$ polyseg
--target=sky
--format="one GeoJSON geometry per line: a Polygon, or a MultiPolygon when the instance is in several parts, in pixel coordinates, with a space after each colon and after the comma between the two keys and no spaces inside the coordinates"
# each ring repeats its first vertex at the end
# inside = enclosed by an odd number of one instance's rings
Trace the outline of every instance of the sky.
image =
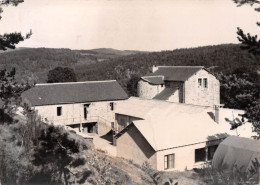
{"type": "Polygon", "coordinates": [[[30,39],[20,43],[17,47],[37,47],[60,48],[82,49],[105,48],[111,48],[123,50],[133,50],[152,51],[171,50],[179,48],[186,48],[229,43],[238,43],[236,32],[238,26],[251,34],[259,34],[259,29],[256,25],[256,20],[258,22],[260,13],[255,12],[251,6],[236,7],[232,0],[54,0],[23,0],[25,2],[16,7],[9,6],[4,8],[0,25],[0,34],[8,32],[20,31],[24,34],[28,32],[32,29],[33,34],[30,39]]]}

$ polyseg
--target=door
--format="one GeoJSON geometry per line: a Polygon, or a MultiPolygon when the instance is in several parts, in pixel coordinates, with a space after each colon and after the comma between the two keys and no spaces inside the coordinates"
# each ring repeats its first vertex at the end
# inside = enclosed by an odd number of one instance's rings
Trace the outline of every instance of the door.
{"type": "Polygon", "coordinates": [[[84,119],[87,119],[88,112],[88,108],[90,104],[84,104],[84,119]]]}

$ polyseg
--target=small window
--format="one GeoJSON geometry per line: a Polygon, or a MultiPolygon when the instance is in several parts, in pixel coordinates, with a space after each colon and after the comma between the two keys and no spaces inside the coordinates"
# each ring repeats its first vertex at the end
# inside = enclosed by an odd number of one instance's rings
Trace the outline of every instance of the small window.
{"type": "Polygon", "coordinates": [[[62,107],[57,107],[57,116],[61,116],[62,114],[62,107]]]}
{"type": "Polygon", "coordinates": [[[110,104],[110,110],[113,111],[114,109],[114,103],[112,101],[110,104]]]}
{"type": "Polygon", "coordinates": [[[199,88],[202,87],[202,79],[200,77],[198,80],[198,86],[199,88]]]}
{"type": "Polygon", "coordinates": [[[114,122],[111,122],[111,128],[114,129],[115,127],[114,122]]]}
{"type": "Polygon", "coordinates": [[[204,78],[203,80],[204,88],[208,88],[208,83],[207,78],[204,78]]]}
{"type": "Polygon", "coordinates": [[[175,160],[175,154],[171,154],[169,155],[165,155],[164,158],[164,169],[169,169],[174,168],[175,160]]]}
{"type": "Polygon", "coordinates": [[[163,83],[162,85],[161,83],[161,87],[164,87],[163,83]]]}
{"type": "Polygon", "coordinates": [[[202,148],[198,149],[195,149],[195,162],[207,161],[206,160],[206,148],[202,148]]]}

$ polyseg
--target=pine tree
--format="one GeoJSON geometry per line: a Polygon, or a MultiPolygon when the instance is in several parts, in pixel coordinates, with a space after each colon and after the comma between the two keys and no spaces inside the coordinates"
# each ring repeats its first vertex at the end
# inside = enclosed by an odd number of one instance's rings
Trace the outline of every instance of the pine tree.
{"type": "MultiPolygon", "coordinates": [[[[11,49],[15,49],[15,45],[24,40],[30,38],[31,34],[32,36],[32,31],[30,30],[31,31],[24,36],[19,32],[10,33],[6,33],[2,35],[0,35],[0,50],[7,50],[8,48],[11,49]]],[[[18,4],[23,2],[23,0],[1,0],[0,3],[0,19],[2,18],[1,15],[1,14],[3,11],[2,6],[6,6],[10,5],[17,6],[18,4]]]]}

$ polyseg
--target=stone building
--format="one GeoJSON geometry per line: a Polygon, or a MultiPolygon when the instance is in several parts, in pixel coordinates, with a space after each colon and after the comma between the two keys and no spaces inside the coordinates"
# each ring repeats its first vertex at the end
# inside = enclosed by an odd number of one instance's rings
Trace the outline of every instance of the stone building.
{"type": "Polygon", "coordinates": [[[77,128],[82,132],[104,134],[114,127],[115,112],[118,102],[127,99],[128,97],[117,81],[113,80],[108,81],[91,81],[79,82],[57,83],[35,84],[37,85],[22,94],[23,103],[27,105],[32,109],[36,110],[44,122],[52,123],[56,125],[60,125],[69,126],[73,128],[77,128]]]}
{"type": "Polygon", "coordinates": [[[220,84],[218,79],[212,74],[202,66],[161,66],[153,67],[152,73],[142,77],[141,78],[138,83],[138,89],[137,87],[138,96],[142,98],[153,99],[165,100],[173,102],[177,102],[181,103],[198,105],[209,106],[213,107],[220,104],[220,84]]]}

